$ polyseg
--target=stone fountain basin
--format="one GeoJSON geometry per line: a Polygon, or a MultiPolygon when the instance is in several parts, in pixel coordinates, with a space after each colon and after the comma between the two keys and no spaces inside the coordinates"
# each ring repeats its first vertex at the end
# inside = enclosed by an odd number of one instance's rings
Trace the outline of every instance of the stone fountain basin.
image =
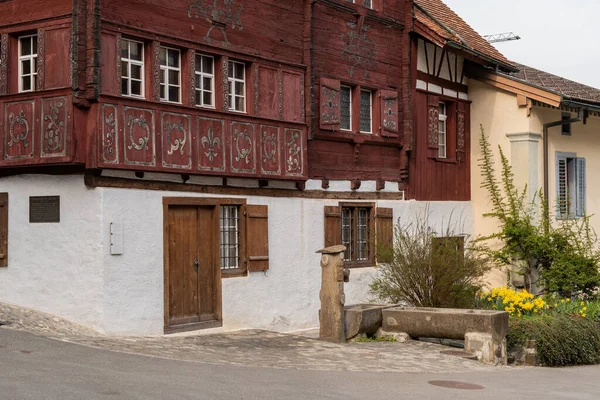
{"type": "Polygon", "coordinates": [[[344,307],[345,315],[345,330],[346,340],[351,339],[361,334],[372,336],[377,332],[382,325],[383,317],[382,311],[386,308],[394,306],[387,305],[367,304],[357,304],[355,305],[349,305],[344,307]]]}

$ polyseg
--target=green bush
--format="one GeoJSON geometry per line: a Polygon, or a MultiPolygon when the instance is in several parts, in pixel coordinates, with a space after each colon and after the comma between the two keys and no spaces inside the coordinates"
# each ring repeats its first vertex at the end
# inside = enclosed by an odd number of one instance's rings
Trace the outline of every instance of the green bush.
{"type": "MultiPolygon", "coordinates": [[[[394,231],[394,245],[390,248],[378,249],[378,258],[390,261],[380,265],[378,277],[374,280],[370,287],[374,300],[389,303],[399,303],[404,302],[417,307],[473,308],[475,304],[475,294],[482,285],[482,279],[490,270],[492,266],[485,257],[471,249],[467,240],[457,232],[456,223],[449,222],[438,231],[429,225],[429,214],[427,210],[417,215],[415,221],[410,223],[398,223],[394,231]]],[[[448,221],[452,221],[451,215],[448,221]]]]}
{"type": "Polygon", "coordinates": [[[541,365],[553,367],[596,364],[600,363],[600,329],[597,323],[581,318],[565,316],[538,316],[525,318],[511,318],[509,322],[509,331],[507,337],[507,346],[509,350],[518,346],[524,345],[527,340],[535,340],[539,361],[541,365]]]}

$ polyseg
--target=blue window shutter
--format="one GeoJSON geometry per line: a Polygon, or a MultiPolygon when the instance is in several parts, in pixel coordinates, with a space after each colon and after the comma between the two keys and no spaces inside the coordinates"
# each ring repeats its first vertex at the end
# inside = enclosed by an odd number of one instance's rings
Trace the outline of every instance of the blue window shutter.
{"type": "Polygon", "coordinates": [[[576,204],[576,213],[577,217],[583,217],[586,213],[586,162],[585,158],[576,158],[576,184],[577,186],[576,191],[577,195],[576,204]]]}
{"type": "Polygon", "coordinates": [[[568,200],[568,188],[567,165],[567,157],[562,155],[556,154],[556,196],[557,218],[564,218],[568,217],[569,213],[568,200]]]}

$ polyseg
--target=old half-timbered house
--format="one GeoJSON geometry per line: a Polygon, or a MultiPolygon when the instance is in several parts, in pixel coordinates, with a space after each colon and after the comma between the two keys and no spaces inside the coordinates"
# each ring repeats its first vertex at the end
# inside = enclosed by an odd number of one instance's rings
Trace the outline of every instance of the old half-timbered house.
{"type": "MultiPolygon", "coordinates": [[[[429,113],[426,90],[415,87],[416,62],[410,52],[439,33],[413,35],[413,3],[406,0],[260,0],[55,0],[50,8],[44,1],[0,1],[0,301],[55,313],[110,334],[143,335],[211,327],[252,327],[283,331],[313,327],[318,324],[320,272],[318,249],[331,244],[346,244],[345,263],[354,268],[346,290],[346,303],[365,301],[376,264],[375,247],[390,242],[392,225],[397,218],[410,219],[427,207],[435,224],[454,211],[470,215],[469,193],[462,186],[469,152],[443,160],[429,147],[421,158],[422,138],[427,137],[427,124],[413,114],[429,113]]],[[[460,83],[437,86],[457,92],[447,110],[468,111],[460,83]]],[[[453,63],[469,52],[453,48],[453,63]]],[[[448,139],[447,155],[462,147],[448,139]]],[[[437,84],[440,73],[423,82],[437,84]]],[[[468,144],[468,125],[464,126],[465,140],[468,144]]]]}

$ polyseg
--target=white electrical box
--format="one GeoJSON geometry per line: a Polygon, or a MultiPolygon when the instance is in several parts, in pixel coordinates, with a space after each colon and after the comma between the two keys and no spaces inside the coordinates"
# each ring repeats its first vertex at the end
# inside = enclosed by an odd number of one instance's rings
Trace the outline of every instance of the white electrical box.
{"type": "Polygon", "coordinates": [[[121,222],[110,222],[110,249],[111,255],[122,255],[124,250],[123,230],[123,226],[121,222]]]}

